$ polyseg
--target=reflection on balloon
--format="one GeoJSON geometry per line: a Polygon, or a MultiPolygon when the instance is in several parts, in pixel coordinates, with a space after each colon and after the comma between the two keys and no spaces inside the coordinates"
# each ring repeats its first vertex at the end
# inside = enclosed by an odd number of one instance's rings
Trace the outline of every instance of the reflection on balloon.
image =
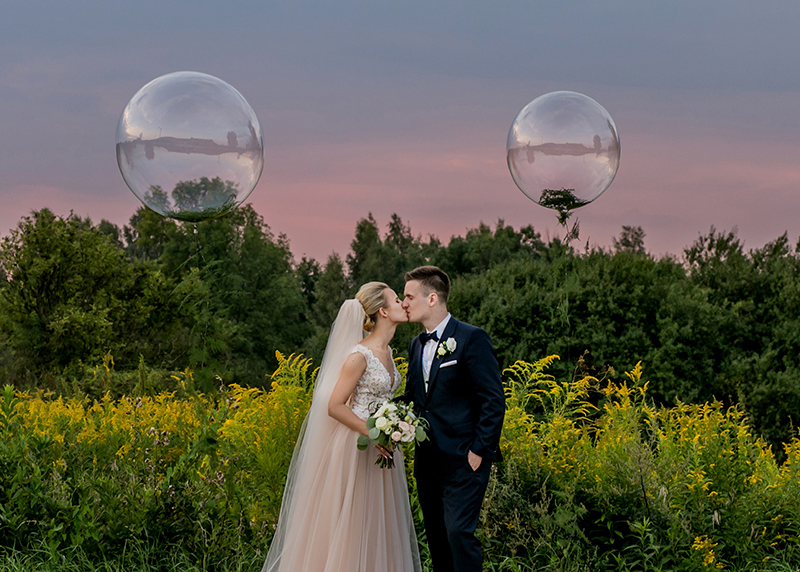
{"type": "Polygon", "coordinates": [[[249,196],[259,179],[263,168],[263,133],[254,111],[240,93],[227,83],[210,75],[194,72],[175,72],[155,79],[140,89],[126,105],[119,120],[116,136],[116,151],[119,168],[127,185],[144,204],[159,214],[184,221],[195,222],[223,215],[240,204],[249,196]]]}
{"type": "Polygon", "coordinates": [[[513,180],[523,193],[538,204],[559,211],[561,223],[565,223],[570,211],[594,201],[606,190],[615,177],[619,164],[620,144],[616,126],[607,111],[591,98],[575,92],[559,91],[540,96],[524,107],[515,118],[509,131],[507,142],[507,161],[513,180]]]}

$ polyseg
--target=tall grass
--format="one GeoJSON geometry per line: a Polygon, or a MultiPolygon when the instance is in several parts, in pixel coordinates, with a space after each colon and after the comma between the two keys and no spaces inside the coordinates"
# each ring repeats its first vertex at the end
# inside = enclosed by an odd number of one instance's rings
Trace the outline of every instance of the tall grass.
{"type": "MultiPolygon", "coordinates": [[[[545,373],[556,355],[533,363],[519,362],[504,372],[508,408],[501,443],[504,461],[493,468],[479,530],[485,550],[486,571],[541,570],[564,571],[749,570],[797,572],[800,559],[800,437],[785,445],[786,461],[778,465],[769,447],[750,431],[744,412],[715,403],[657,408],[647,399],[647,384],[638,365],[622,384],[580,375],[560,381],[545,373]]],[[[285,477],[297,435],[309,405],[316,371],[309,359],[277,353],[279,364],[268,391],[223,384],[212,395],[196,391],[191,370],[174,374],[175,390],[95,399],[2,389],[0,406],[0,572],[16,570],[254,570],[259,570],[277,522],[285,477]]],[[[426,541],[411,478],[412,508],[427,569],[426,541]]]]}
{"type": "Polygon", "coordinates": [[[771,570],[783,565],[796,567],[800,560],[800,438],[785,444],[786,461],[779,467],[769,446],[751,433],[745,414],[736,407],[726,409],[718,402],[656,409],[647,398],[647,385],[639,364],[621,384],[584,377],[558,382],[544,372],[555,356],[533,364],[518,362],[505,372],[508,410],[501,445],[506,461],[494,474],[483,515],[483,529],[492,562],[510,558],[514,563],[540,570],[771,570]]]}

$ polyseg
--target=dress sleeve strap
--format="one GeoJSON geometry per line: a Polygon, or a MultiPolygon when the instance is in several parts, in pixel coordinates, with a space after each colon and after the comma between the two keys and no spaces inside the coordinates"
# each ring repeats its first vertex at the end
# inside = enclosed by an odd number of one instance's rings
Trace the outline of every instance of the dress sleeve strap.
{"type": "Polygon", "coordinates": [[[351,354],[355,353],[359,353],[361,354],[368,360],[370,356],[371,351],[370,353],[369,349],[364,346],[360,344],[358,344],[351,350],[351,354]]]}

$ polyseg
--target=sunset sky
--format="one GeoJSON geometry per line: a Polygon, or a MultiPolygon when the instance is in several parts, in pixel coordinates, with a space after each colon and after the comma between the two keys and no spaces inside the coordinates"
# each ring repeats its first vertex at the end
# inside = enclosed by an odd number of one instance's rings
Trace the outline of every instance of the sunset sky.
{"type": "Polygon", "coordinates": [[[677,253],[714,225],[719,230],[737,229],[747,248],[758,247],[787,231],[793,244],[800,234],[800,2],[719,0],[654,2],[632,1],[364,1],[228,2],[144,0],[129,2],[0,1],[0,234],[5,234],[23,216],[41,207],[124,224],[140,204],[121,178],[114,154],[115,131],[121,110],[136,91],[156,76],[189,69],[214,75],[236,87],[255,109],[265,134],[265,169],[249,200],[275,233],[286,233],[296,258],[305,254],[323,261],[332,251],[346,255],[356,222],[371,211],[383,228],[397,212],[416,235],[435,235],[444,241],[484,222],[494,225],[500,219],[515,227],[531,224],[544,236],[563,235],[554,213],[531,202],[514,185],[505,162],[505,139],[516,112],[537,96],[556,90],[578,91],[592,97],[612,115],[621,137],[620,169],[611,187],[595,202],[576,212],[581,224],[580,242],[608,246],[624,224],[643,226],[646,246],[653,254],[677,253]]]}

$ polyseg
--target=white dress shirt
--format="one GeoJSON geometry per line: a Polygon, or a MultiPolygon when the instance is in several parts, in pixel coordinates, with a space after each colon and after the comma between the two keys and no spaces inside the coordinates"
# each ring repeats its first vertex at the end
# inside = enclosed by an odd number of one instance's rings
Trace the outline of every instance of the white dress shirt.
{"type": "MultiPolygon", "coordinates": [[[[435,340],[430,339],[423,348],[422,362],[424,379],[426,392],[427,392],[431,368],[439,342],[435,340]]],[[[442,340],[443,334],[451,316],[449,312],[444,319],[440,322],[436,328],[428,333],[436,332],[441,342],[442,340]]]]}

